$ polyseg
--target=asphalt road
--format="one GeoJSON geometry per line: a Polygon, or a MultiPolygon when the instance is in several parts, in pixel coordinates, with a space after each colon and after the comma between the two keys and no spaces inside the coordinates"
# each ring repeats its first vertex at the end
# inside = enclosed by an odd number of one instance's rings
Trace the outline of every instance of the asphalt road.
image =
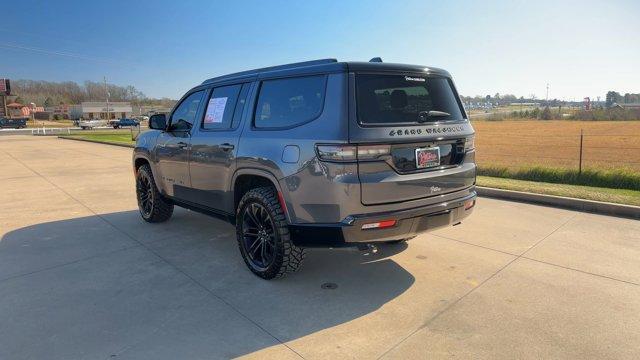
{"type": "Polygon", "coordinates": [[[268,282],[258,279],[246,270],[235,243],[233,226],[186,210],[178,210],[167,224],[145,224],[137,214],[129,149],[46,137],[6,136],[0,138],[0,333],[0,359],[208,359],[238,357],[286,359],[389,358],[512,358],[640,359],[640,222],[636,221],[481,198],[473,215],[463,225],[420,236],[407,244],[382,246],[376,255],[352,250],[311,250],[301,271],[281,280],[268,282]],[[320,288],[327,282],[338,284],[336,289],[320,288]]]}

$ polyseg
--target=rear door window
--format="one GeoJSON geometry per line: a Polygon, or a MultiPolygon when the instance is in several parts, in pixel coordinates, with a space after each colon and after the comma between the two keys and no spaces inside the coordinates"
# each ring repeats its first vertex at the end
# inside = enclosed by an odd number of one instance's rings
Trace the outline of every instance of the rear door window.
{"type": "Polygon", "coordinates": [[[214,89],[208,101],[202,124],[202,128],[206,130],[219,130],[231,128],[234,112],[242,84],[228,86],[218,87],[214,89]]]}
{"type": "Polygon", "coordinates": [[[463,115],[458,100],[450,80],[444,77],[426,77],[402,75],[386,75],[358,74],[356,78],[357,115],[360,123],[365,124],[388,124],[434,122],[446,120],[463,120],[463,115]]]}
{"type": "Polygon", "coordinates": [[[258,128],[282,128],[294,126],[313,120],[321,114],[323,105],[326,85],[326,76],[313,76],[271,80],[263,81],[261,86],[254,117],[254,125],[258,128]]]}

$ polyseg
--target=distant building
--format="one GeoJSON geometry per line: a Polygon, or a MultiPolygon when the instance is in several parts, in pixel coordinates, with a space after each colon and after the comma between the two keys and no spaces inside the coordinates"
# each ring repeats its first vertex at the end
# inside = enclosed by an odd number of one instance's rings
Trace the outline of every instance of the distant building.
{"type": "Polygon", "coordinates": [[[57,116],[59,118],[65,119],[69,119],[70,106],[65,104],[61,104],[55,106],[45,107],[45,111],[51,113],[53,117],[57,116]]]}
{"type": "Polygon", "coordinates": [[[9,117],[19,118],[24,117],[30,117],[34,114],[45,112],[44,107],[38,107],[34,105],[36,104],[25,105],[14,102],[6,105],[8,112],[9,117]]]}
{"type": "Polygon", "coordinates": [[[80,118],[89,120],[94,119],[104,120],[113,119],[128,118],[132,116],[132,105],[128,102],[109,102],[107,107],[107,102],[83,102],[79,105],[69,105],[69,116],[73,119],[78,119],[80,118]]]}
{"type": "Polygon", "coordinates": [[[138,115],[144,115],[149,116],[160,113],[170,113],[173,107],[144,105],[145,106],[140,106],[135,108],[135,114],[138,115]]]}

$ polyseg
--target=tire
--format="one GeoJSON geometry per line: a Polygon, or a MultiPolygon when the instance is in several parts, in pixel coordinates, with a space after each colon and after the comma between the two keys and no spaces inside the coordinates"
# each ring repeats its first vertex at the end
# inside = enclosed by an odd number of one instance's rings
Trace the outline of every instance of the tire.
{"type": "Polygon", "coordinates": [[[151,223],[158,223],[167,221],[172,215],[174,209],[174,205],[162,196],[156,187],[152,171],[148,164],[144,164],[137,169],[136,176],[136,196],[140,213],[144,220],[151,223]]]}
{"type": "Polygon", "coordinates": [[[277,192],[271,187],[260,187],[248,191],[242,198],[237,208],[236,215],[236,234],[239,248],[246,265],[255,275],[268,280],[282,277],[287,274],[298,270],[305,256],[305,251],[292,243],[284,212],[278,200],[277,192]]]}

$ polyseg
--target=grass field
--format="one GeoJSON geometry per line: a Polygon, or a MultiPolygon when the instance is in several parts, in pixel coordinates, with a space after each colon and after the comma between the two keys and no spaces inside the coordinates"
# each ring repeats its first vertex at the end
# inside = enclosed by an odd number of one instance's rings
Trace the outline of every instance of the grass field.
{"type": "Polygon", "coordinates": [[[640,206],[640,191],[624,189],[615,189],[575,185],[548,183],[482,176],[478,176],[477,181],[477,185],[486,187],[528,192],[540,194],[552,195],[616,203],[640,206]]]}
{"type": "Polygon", "coordinates": [[[95,141],[103,142],[108,143],[129,144],[131,145],[136,143],[131,137],[131,133],[127,131],[125,132],[122,131],[118,132],[103,132],[81,133],[75,133],[64,137],[71,138],[76,138],[95,141]]]}
{"type": "Polygon", "coordinates": [[[622,169],[640,173],[640,121],[600,121],[540,120],[516,120],[490,121],[476,120],[472,122],[476,132],[476,159],[480,167],[498,166],[515,169],[536,166],[558,168],[578,169],[580,154],[580,133],[583,129],[583,169],[615,170],[622,169]]]}

